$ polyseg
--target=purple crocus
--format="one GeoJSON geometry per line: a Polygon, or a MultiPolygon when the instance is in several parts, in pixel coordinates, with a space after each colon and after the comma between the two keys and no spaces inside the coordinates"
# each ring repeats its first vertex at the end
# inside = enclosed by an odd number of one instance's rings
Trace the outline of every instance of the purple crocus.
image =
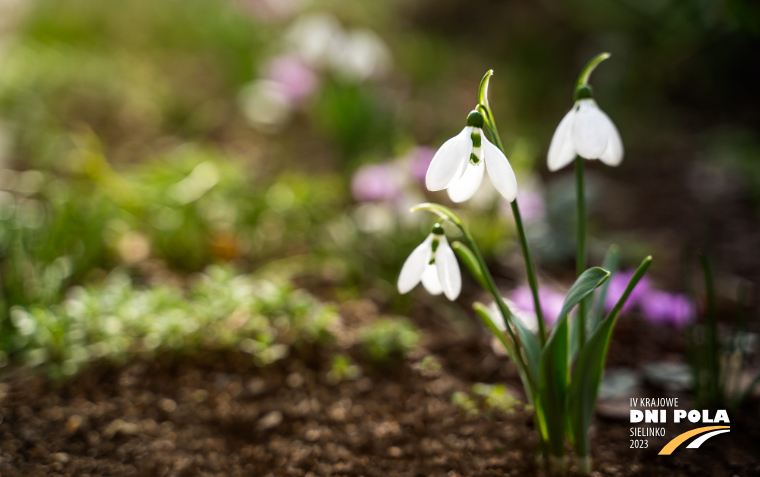
{"type": "Polygon", "coordinates": [[[351,189],[354,199],[360,202],[383,201],[389,202],[398,198],[402,192],[394,170],[389,164],[374,164],[360,167],[354,175],[351,184],[351,189]]]}
{"type": "MultiPolygon", "coordinates": [[[[605,302],[605,309],[608,311],[612,309],[617,302],[622,296],[630,280],[635,272],[634,270],[627,270],[625,271],[619,271],[613,274],[609,284],[605,302]]],[[[640,303],[641,298],[652,288],[648,278],[645,275],[639,282],[630,295],[620,313],[628,312],[640,303]]]]}
{"type": "Polygon", "coordinates": [[[696,304],[684,294],[673,294],[663,291],[651,289],[641,296],[639,300],[643,316],[649,321],[656,324],[667,325],[678,327],[682,327],[692,322],[696,315],[696,304]]]}
{"type": "Polygon", "coordinates": [[[281,86],[281,90],[287,99],[293,103],[298,103],[303,101],[312,95],[318,86],[319,79],[316,73],[307,64],[297,57],[285,55],[273,58],[267,67],[265,77],[275,82],[281,86]]]}
{"type": "MultiPolygon", "coordinates": [[[[544,287],[539,290],[539,299],[546,324],[551,325],[556,322],[561,311],[565,296],[551,289],[544,287]]],[[[528,286],[521,286],[512,291],[510,298],[514,303],[517,308],[521,311],[535,314],[535,307],[532,292],[528,286]]]]}

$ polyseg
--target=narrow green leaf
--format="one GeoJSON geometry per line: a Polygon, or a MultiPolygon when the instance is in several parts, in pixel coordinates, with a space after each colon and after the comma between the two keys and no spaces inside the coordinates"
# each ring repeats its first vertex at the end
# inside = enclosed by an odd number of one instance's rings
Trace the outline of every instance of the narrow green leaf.
{"type": "MultiPolygon", "coordinates": [[[[599,267],[592,267],[583,272],[576,280],[568,292],[565,299],[560,313],[558,319],[558,323],[567,318],[567,316],[577,304],[597,287],[601,285],[609,276],[609,272],[599,267]]],[[[552,333],[553,334],[557,331],[557,325],[552,333]]]]}
{"type": "Polygon", "coordinates": [[[533,387],[526,370],[522,369],[520,362],[517,358],[516,354],[519,350],[516,349],[512,341],[494,324],[490,314],[490,310],[483,304],[479,302],[475,302],[472,306],[482,323],[504,346],[510,359],[516,364],[527,396],[530,403],[534,405],[534,396],[532,390],[533,387]]]}
{"type": "Polygon", "coordinates": [[[477,259],[471,249],[464,244],[458,241],[453,241],[451,246],[459,258],[467,267],[473,276],[484,289],[488,289],[487,281],[477,259]]]}
{"type": "Polygon", "coordinates": [[[553,457],[558,458],[564,456],[564,440],[567,423],[566,405],[569,374],[569,337],[568,314],[577,304],[597,287],[606,280],[609,275],[607,271],[597,267],[592,267],[580,275],[567,294],[557,322],[548,340],[541,353],[539,362],[538,397],[538,405],[541,409],[541,415],[545,423],[549,449],[553,457]]]}
{"type": "Polygon", "coordinates": [[[566,410],[566,396],[568,380],[568,323],[565,315],[564,319],[557,323],[551,336],[544,347],[540,355],[537,406],[540,410],[541,416],[546,426],[546,432],[550,454],[558,459],[564,455],[564,445],[566,410]]]}
{"type": "Polygon", "coordinates": [[[599,324],[603,316],[606,299],[608,291],[612,278],[617,271],[618,261],[618,255],[619,247],[616,245],[611,245],[606,254],[603,262],[602,267],[610,272],[610,277],[599,289],[595,308],[590,320],[590,332],[593,333],[593,332],[599,324]]]}
{"type": "Polygon", "coordinates": [[[538,341],[533,333],[516,317],[513,315],[509,318],[517,330],[520,341],[521,341],[523,350],[527,359],[527,364],[535,382],[538,382],[539,368],[539,364],[541,349],[538,341]]]}
{"type": "Polygon", "coordinates": [[[567,393],[567,407],[576,455],[580,458],[587,457],[589,453],[588,444],[588,429],[592,421],[610,339],[620,311],[636,285],[646,272],[651,262],[651,257],[646,257],[631,278],[624,293],[606,319],[596,328],[591,337],[579,352],[567,393]]]}

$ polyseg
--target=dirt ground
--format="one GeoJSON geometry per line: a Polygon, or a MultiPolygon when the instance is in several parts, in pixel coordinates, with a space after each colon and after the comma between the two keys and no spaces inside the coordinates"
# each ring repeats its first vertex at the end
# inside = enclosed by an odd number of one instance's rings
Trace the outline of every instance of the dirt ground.
{"type": "MultiPolygon", "coordinates": [[[[530,412],[519,405],[514,413],[492,416],[467,416],[450,400],[453,391],[467,391],[475,381],[506,382],[518,390],[511,364],[491,352],[486,335],[461,336],[444,330],[433,346],[413,352],[405,362],[391,369],[369,371],[360,379],[333,384],[328,383],[329,359],[311,350],[264,368],[253,367],[248,356],[237,353],[212,353],[191,358],[166,356],[149,362],[137,362],[118,368],[96,367],[73,382],[58,387],[39,377],[30,377],[18,371],[5,378],[0,390],[0,471],[3,476],[360,476],[540,476],[533,449],[537,443],[530,412]],[[431,370],[419,367],[420,359],[429,354],[436,356],[442,368],[431,370]]],[[[629,424],[622,420],[597,419],[592,431],[595,475],[634,476],[743,476],[760,475],[757,443],[760,439],[759,405],[756,401],[732,417],[732,432],[704,445],[698,452],[681,448],[668,458],[655,455],[665,442],[652,439],[649,450],[630,449],[629,424]]],[[[618,365],[630,358],[627,328],[638,324],[624,321],[616,336],[610,361],[618,365]]]]}

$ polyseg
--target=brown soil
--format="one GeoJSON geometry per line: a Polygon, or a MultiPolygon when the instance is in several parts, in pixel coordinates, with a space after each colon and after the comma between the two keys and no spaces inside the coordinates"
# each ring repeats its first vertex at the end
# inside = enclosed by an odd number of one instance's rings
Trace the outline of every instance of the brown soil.
{"type": "MultiPolygon", "coordinates": [[[[138,476],[509,476],[538,475],[533,450],[536,444],[530,412],[523,410],[490,418],[464,415],[450,400],[453,391],[466,390],[476,381],[508,381],[517,386],[510,363],[494,356],[484,335],[457,339],[445,332],[433,350],[444,367],[437,371],[422,371],[415,365],[428,351],[418,351],[400,366],[334,385],[327,383],[328,360],[313,352],[263,368],[255,368],[244,354],[218,353],[192,358],[163,358],[117,368],[94,368],[72,383],[57,387],[40,378],[17,375],[6,378],[0,393],[0,471],[3,476],[69,475],[138,476]]],[[[756,403],[742,414],[732,414],[732,432],[704,445],[698,452],[682,449],[667,458],[655,455],[664,442],[651,438],[649,450],[630,449],[629,424],[623,421],[598,420],[593,429],[595,475],[635,476],[664,475],[744,476],[760,475],[756,454],[760,428],[756,403]]],[[[670,437],[687,429],[672,429],[670,437]]],[[[629,349],[623,340],[616,349],[629,349]]],[[[616,334],[629,340],[629,333],[616,334]]],[[[655,391],[649,397],[663,396],[655,391]]]]}

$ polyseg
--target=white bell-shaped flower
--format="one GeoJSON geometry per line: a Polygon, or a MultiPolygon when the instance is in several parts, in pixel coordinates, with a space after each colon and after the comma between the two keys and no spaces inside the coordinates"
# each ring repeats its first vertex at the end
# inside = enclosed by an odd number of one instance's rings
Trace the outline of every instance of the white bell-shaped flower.
{"type": "Polygon", "coordinates": [[[573,107],[564,117],[559,124],[552,138],[548,153],[548,167],[550,171],[556,171],[571,163],[578,156],[591,160],[598,159],[610,166],[617,166],[622,162],[624,150],[621,138],[616,127],[609,117],[600,109],[590,94],[590,87],[586,95],[582,94],[573,107]]]}
{"type": "Polygon", "coordinates": [[[402,267],[398,281],[398,289],[401,294],[405,294],[417,286],[421,281],[426,290],[433,295],[444,293],[449,300],[455,300],[461,292],[461,274],[456,257],[448,242],[440,224],[436,224],[431,233],[410,255],[402,267]]]}
{"type": "Polygon", "coordinates": [[[478,111],[473,111],[468,115],[466,127],[456,136],[445,142],[434,155],[426,175],[426,187],[432,191],[447,189],[451,200],[458,203],[470,199],[480,187],[486,169],[495,188],[511,203],[517,196],[517,182],[509,161],[499,148],[487,140],[483,132],[484,118],[478,111]]]}

